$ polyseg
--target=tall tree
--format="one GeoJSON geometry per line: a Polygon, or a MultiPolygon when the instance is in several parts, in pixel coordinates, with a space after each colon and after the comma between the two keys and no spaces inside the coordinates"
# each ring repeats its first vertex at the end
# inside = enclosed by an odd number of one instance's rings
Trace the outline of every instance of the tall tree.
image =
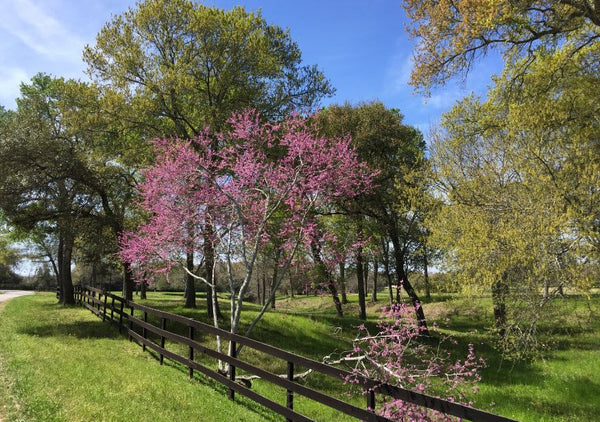
{"type": "Polygon", "coordinates": [[[527,73],[519,76],[523,82],[518,90],[511,82],[523,66],[519,62],[498,79],[485,102],[472,97],[459,102],[443,120],[444,131],[437,140],[431,156],[445,203],[434,229],[434,237],[450,252],[449,257],[465,284],[480,283],[492,290],[497,328],[504,346],[519,355],[535,346],[537,325],[549,300],[565,286],[576,288],[588,288],[599,270],[600,206],[599,180],[600,168],[600,123],[598,119],[600,45],[594,44],[582,48],[574,55],[568,42],[557,52],[538,52],[527,73]]]}
{"type": "Polygon", "coordinates": [[[17,101],[17,111],[10,116],[9,129],[0,142],[0,160],[3,170],[0,181],[0,205],[9,223],[28,231],[38,228],[42,225],[57,238],[57,265],[61,302],[67,304],[74,303],[71,275],[71,260],[78,222],[89,212],[91,204],[84,187],[73,175],[81,172],[81,143],[69,133],[61,116],[59,104],[64,81],[39,74],[32,79],[31,84],[23,84],[21,88],[22,96],[17,101]]]}
{"type": "MultiPolygon", "coordinates": [[[[86,46],[84,54],[91,75],[99,85],[107,89],[105,107],[127,126],[141,128],[146,137],[173,136],[188,139],[198,135],[207,127],[215,133],[223,129],[232,112],[246,108],[258,109],[265,119],[280,118],[292,110],[314,107],[323,96],[334,92],[329,83],[315,66],[302,66],[300,49],[291,39],[288,32],[277,26],[268,24],[259,13],[250,13],[239,7],[226,11],[201,5],[188,0],[146,0],[108,22],[98,35],[95,46],[86,46]]],[[[212,282],[215,255],[210,242],[206,242],[204,254],[205,276],[212,282]]],[[[191,275],[188,279],[189,290],[194,288],[191,275]]],[[[193,260],[190,255],[188,270],[193,270],[193,260]]],[[[210,294],[207,298],[209,313],[212,308],[210,294]]],[[[210,225],[206,229],[207,236],[211,236],[210,225]]],[[[195,300],[195,295],[188,295],[188,299],[195,300]]]]}
{"type": "MultiPolygon", "coordinates": [[[[348,104],[340,106],[330,106],[319,114],[321,132],[331,136],[339,136],[350,135],[360,160],[379,172],[374,181],[375,188],[367,194],[361,195],[348,204],[344,204],[349,214],[360,221],[357,229],[363,231],[362,236],[367,237],[373,235],[388,238],[392,244],[396,271],[396,283],[401,283],[412,301],[418,320],[422,325],[426,326],[425,318],[420,300],[409,279],[407,270],[408,258],[414,244],[418,239],[415,235],[419,222],[415,207],[419,195],[423,192],[422,185],[425,166],[425,143],[419,131],[402,123],[402,116],[398,110],[388,109],[380,102],[359,104],[355,107],[348,104]],[[369,227],[371,232],[364,231],[369,227]],[[367,218],[374,221],[367,222],[367,218]]],[[[357,266],[362,267],[363,263],[358,259],[357,266]]],[[[361,307],[364,307],[364,289],[361,307]]]]}

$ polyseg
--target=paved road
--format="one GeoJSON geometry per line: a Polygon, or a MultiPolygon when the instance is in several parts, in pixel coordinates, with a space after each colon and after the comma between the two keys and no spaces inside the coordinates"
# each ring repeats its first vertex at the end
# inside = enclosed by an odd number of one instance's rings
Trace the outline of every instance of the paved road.
{"type": "Polygon", "coordinates": [[[8,290],[4,290],[0,291],[0,303],[16,297],[35,294],[34,293],[33,291],[8,290]]]}

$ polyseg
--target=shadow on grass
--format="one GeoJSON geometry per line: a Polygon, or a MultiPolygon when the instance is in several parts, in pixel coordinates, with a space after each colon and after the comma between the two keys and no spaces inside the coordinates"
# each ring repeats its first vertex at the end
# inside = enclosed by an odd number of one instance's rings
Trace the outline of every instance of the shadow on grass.
{"type": "Polygon", "coordinates": [[[99,319],[96,321],[81,321],[57,323],[40,324],[33,326],[28,326],[26,329],[20,330],[20,333],[32,336],[45,337],[60,337],[58,336],[74,337],[82,339],[103,338],[117,339],[122,337],[117,328],[99,319]]]}
{"type": "MultiPolygon", "coordinates": [[[[528,414],[543,417],[543,416],[552,418],[563,417],[573,420],[587,421],[598,420],[598,407],[596,398],[600,395],[600,385],[586,377],[575,377],[569,382],[568,387],[563,384],[555,386],[554,389],[561,389],[557,393],[561,400],[556,400],[556,394],[540,395],[514,394],[514,389],[494,389],[492,393],[481,392],[477,397],[477,403],[510,403],[510,407],[514,409],[528,409],[528,414]]],[[[534,384],[523,380],[527,375],[520,375],[517,381],[511,384],[534,384]]]]}
{"type": "MultiPolygon", "coordinates": [[[[281,421],[281,416],[264,406],[244,396],[240,393],[236,391],[234,400],[239,405],[244,407],[247,411],[259,416],[263,421],[281,421]]],[[[223,396],[224,400],[228,398],[229,392],[229,388],[210,377],[194,370],[193,381],[201,385],[212,389],[223,396]]],[[[186,376],[188,372],[188,368],[180,363],[165,358],[162,366],[172,368],[182,373],[182,378],[186,376]]],[[[160,355],[152,349],[147,349],[147,353],[155,359],[158,366],[160,355]]],[[[214,371],[216,367],[216,360],[214,366],[207,365],[204,363],[207,368],[214,371]]],[[[282,401],[285,399],[284,392],[282,394],[282,401]]]]}

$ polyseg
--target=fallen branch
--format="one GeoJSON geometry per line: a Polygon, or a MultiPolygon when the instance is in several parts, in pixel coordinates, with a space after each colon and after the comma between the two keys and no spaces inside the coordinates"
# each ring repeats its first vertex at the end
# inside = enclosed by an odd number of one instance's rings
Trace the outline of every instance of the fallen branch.
{"type": "MultiPolygon", "coordinates": [[[[252,382],[250,381],[257,379],[261,379],[261,377],[257,375],[241,375],[236,377],[235,381],[238,382],[238,381],[248,388],[251,388],[252,382]]],[[[293,381],[296,382],[300,380],[303,380],[313,372],[312,368],[307,370],[307,371],[293,375],[293,381]]],[[[279,374],[278,377],[285,379],[288,379],[287,374],[279,374]]]]}

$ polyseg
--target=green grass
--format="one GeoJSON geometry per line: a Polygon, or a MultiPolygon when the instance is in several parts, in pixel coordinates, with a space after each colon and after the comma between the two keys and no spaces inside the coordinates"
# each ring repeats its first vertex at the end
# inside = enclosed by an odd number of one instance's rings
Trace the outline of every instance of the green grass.
{"type": "Polygon", "coordinates": [[[540,324],[540,338],[550,346],[541,358],[531,363],[523,362],[514,364],[503,360],[500,354],[492,347],[493,339],[485,329],[493,325],[490,299],[455,299],[441,303],[432,303],[424,306],[426,315],[435,316],[440,320],[450,318],[449,327],[445,331],[453,334],[463,348],[466,343],[476,344],[476,351],[486,359],[488,367],[483,372],[479,392],[474,401],[476,407],[488,410],[493,403],[492,412],[523,421],[600,421],[600,297],[596,296],[589,300],[578,297],[569,297],[557,300],[552,307],[552,324],[540,324]]]}
{"type": "MultiPolygon", "coordinates": [[[[234,403],[227,399],[225,388],[200,376],[188,381],[186,369],[167,360],[161,367],[154,352],[143,353],[140,347],[119,335],[117,330],[102,322],[85,309],[59,307],[51,295],[37,295],[15,299],[0,307],[0,421],[74,421],[167,420],[171,421],[204,420],[281,420],[281,418],[238,395],[234,403]]],[[[556,303],[552,324],[539,327],[546,340],[552,340],[552,349],[536,362],[513,364],[503,361],[492,345],[494,340],[485,329],[492,325],[490,299],[461,299],[447,295],[425,303],[425,313],[431,321],[451,320],[444,330],[458,338],[456,356],[464,355],[468,343],[475,344],[477,353],[487,360],[479,393],[475,398],[476,407],[523,421],[600,421],[600,321],[598,317],[600,297],[594,297],[588,302],[581,298],[570,298],[556,303]]],[[[300,297],[278,300],[276,311],[267,313],[252,334],[254,338],[317,360],[330,353],[348,351],[358,324],[356,298],[352,296],[343,319],[337,318],[330,299],[321,297],[300,297]]],[[[144,304],[208,322],[203,300],[199,298],[199,309],[184,309],[181,293],[150,293],[144,304]]],[[[363,407],[365,399],[359,393],[349,397],[349,388],[328,378],[312,374],[305,384],[363,407]]],[[[318,420],[346,420],[333,412],[297,396],[294,408],[318,420]]],[[[285,363],[246,348],[242,353],[243,358],[275,373],[285,373],[285,363]]],[[[285,391],[259,380],[253,382],[252,389],[280,403],[285,403],[285,391]]],[[[247,325],[259,309],[255,304],[246,304],[242,325],[247,325]]],[[[374,326],[380,303],[369,306],[369,325],[374,326]]],[[[185,348],[168,343],[168,348],[185,353],[185,348]]],[[[202,342],[214,345],[213,337],[204,336],[202,342]]],[[[216,363],[208,358],[201,361],[214,368],[216,363]]],[[[183,333],[186,327],[168,327],[183,333]]],[[[228,309],[227,302],[222,301],[223,312],[228,309]]]]}
{"type": "Polygon", "coordinates": [[[120,336],[117,331],[82,308],[64,308],[56,304],[52,295],[36,295],[13,300],[1,306],[0,322],[0,420],[13,421],[250,421],[278,420],[272,413],[243,398],[232,402],[226,399],[226,389],[199,377],[190,382],[181,369],[169,364],[160,367],[150,353],[143,353],[140,347],[120,336]]]}

